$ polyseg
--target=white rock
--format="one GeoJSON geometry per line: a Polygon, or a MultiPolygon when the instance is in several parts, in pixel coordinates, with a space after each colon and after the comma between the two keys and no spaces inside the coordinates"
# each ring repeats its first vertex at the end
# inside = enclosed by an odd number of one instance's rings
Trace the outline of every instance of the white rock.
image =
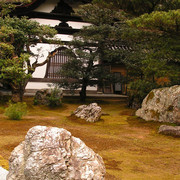
{"type": "Polygon", "coordinates": [[[86,180],[103,180],[105,175],[105,167],[102,158],[91,149],[86,146],[81,140],[72,136],[71,133],[66,130],[52,127],[39,126],[35,126],[29,130],[26,136],[24,141],[18,146],[14,149],[9,160],[10,166],[9,173],[6,180],[58,180],[62,179],[67,180],[86,180]]]}
{"type": "Polygon", "coordinates": [[[82,119],[84,119],[88,122],[95,122],[99,120],[101,116],[102,112],[101,107],[96,104],[98,103],[92,103],[87,106],[88,105],[82,105],[78,107],[74,113],[74,115],[82,119]]]}
{"type": "Polygon", "coordinates": [[[180,124],[180,87],[179,85],[175,85],[175,86],[157,89],[152,90],[145,98],[143,101],[141,109],[138,109],[136,112],[136,116],[138,116],[146,120],[147,121],[152,121],[150,120],[162,122],[167,122],[180,124]]]}

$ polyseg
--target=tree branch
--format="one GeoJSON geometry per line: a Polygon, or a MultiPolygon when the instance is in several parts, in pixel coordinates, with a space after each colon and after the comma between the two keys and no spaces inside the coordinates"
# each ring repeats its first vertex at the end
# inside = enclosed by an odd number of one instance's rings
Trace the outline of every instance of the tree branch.
{"type": "Polygon", "coordinates": [[[40,66],[42,66],[49,62],[50,58],[54,56],[55,56],[56,52],[57,54],[58,49],[57,49],[52,52],[50,52],[46,59],[46,60],[41,63],[38,63],[37,59],[32,65],[32,66],[34,69],[40,66]]]}

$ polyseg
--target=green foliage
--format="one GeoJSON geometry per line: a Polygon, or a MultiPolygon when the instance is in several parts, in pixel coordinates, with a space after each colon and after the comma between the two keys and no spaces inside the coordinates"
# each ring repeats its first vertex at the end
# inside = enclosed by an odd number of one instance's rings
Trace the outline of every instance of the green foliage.
{"type": "Polygon", "coordinates": [[[1,73],[0,77],[7,80],[11,80],[12,87],[13,86],[17,86],[22,83],[23,83],[22,81],[30,78],[31,76],[31,75],[26,73],[27,67],[26,67],[24,62],[27,62],[29,59],[29,55],[27,54],[21,54],[21,56],[16,58],[10,59],[6,59],[6,61],[3,60],[5,59],[0,59],[0,62],[3,64],[1,69],[1,73]]]}
{"type": "Polygon", "coordinates": [[[132,14],[137,16],[146,13],[150,13],[157,10],[164,10],[164,11],[168,10],[179,9],[180,7],[180,0],[93,0],[94,3],[99,5],[101,7],[108,7],[108,8],[117,10],[121,9],[128,13],[132,14]]]}
{"type": "Polygon", "coordinates": [[[20,18],[14,17],[12,18],[8,15],[3,18],[0,18],[0,42],[8,43],[9,44],[14,46],[14,50],[17,55],[19,55],[25,51],[31,53],[29,48],[31,45],[35,45],[39,42],[41,42],[46,38],[53,37],[56,32],[55,30],[46,25],[40,25],[38,22],[30,20],[25,17],[20,18]],[[25,50],[24,47],[28,48],[25,50]]]}
{"type": "MultiPolygon", "coordinates": [[[[143,77],[144,79],[149,81],[150,79],[154,82],[159,78],[167,78],[169,82],[164,82],[164,86],[170,85],[179,84],[180,80],[179,71],[180,73],[180,38],[179,34],[180,20],[179,22],[180,16],[180,10],[172,10],[167,12],[163,11],[155,11],[150,14],[145,14],[137,18],[131,20],[127,22],[129,26],[135,28],[140,33],[136,33],[136,37],[133,44],[136,43],[136,51],[138,51],[138,54],[134,53],[131,55],[133,60],[131,64],[135,64],[134,71],[138,68],[140,71],[141,78],[143,77]]],[[[129,37],[127,33],[125,37],[129,37]]]]}
{"type": "Polygon", "coordinates": [[[0,55],[1,59],[7,58],[11,58],[14,51],[14,46],[3,42],[0,42],[0,50],[1,48],[0,55]]]}
{"type": "Polygon", "coordinates": [[[100,59],[103,60],[101,59],[107,60],[106,56],[108,53],[112,53],[112,51],[107,47],[111,45],[111,43],[118,40],[121,41],[121,36],[126,25],[125,23],[126,17],[121,11],[112,11],[111,9],[105,8],[101,8],[96,5],[89,4],[87,5],[81,6],[81,8],[75,11],[77,15],[82,17],[82,19],[90,23],[91,23],[91,25],[86,27],[83,27],[80,32],[80,33],[75,34],[75,38],[79,39],[86,42],[87,43],[92,46],[97,47],[97,51],[99,54],[100,59]]]}
{"type": "Polygon", "coordinates": [[[76,14],[82,17],[84,21],[91,23],[94,25],[98,26],[105,25],[111,25],[113,21],[114,23],[114,18],[118,18],[118,13],[107,8],[100,8],[99,6],[90,4],[86,4],[88,5],[79,6],[81,7],[76,10],[76,14]]]}
{"type": "Polygon", "coordinates": [[[172,33],[180,33],[180,9],[176,10],[169,10],[168,12],[164,11],[155,11],[150,14],[145,14],[139,17],[129,21],[128,22],[129,25],[132,26],[139,28],[146,28],[150,30],[154,30],[167,32],[172,33]]]}
{"type": "Polygon", "coordinates": [[[33,104],[36,105],[40,104],[39,103],[37,99],[35,97],[33,100],[33,104]]]}
{"type": "Polygon", "coordinates": [[[6,0],[0,0],[0,6],[1,10],[0,13],[0,17],[3,17],[9,13],[13,10],[14,10],[17,5],[19,6],[23,5],[27,3],[31,3],[33,1],[31,0],[15,0],[6,2],[8,1],[6,0]]]}
{"type": "Polygon", "coordinates": [[[79,10],[78,8],[76,11],[76,15],[81,16],[83,20],[87,21],[87,22],[91,23],[91,25],[86,27],[83,27],[81,31],[77,34],[77,38],[79,36],[88,42],[95,43],[98,47],[98,43],[102,48],[103,43],[106,43],[115,38],[117,38],[122,32],[122,30],[125,25],[126,16],[123,12],[119,11],[112,11],[111,9],[105,8],[101,8],[96,5],[88,4],[81,6],[79,10]]]}
{"type": "Polygon", "coordinates": [[[20,120],[22,117],[23,116],[27,114],[27,107],[26,103],[21,103],[19,102],[15,104],[9,103],[9,105],[5,110],[5,116],[9,117],[9,119],[14,120],[20,120]]]}
{"type": "Polygon", "coordinates": [[[26,84],[31,77],[37,67],[41,66],[45,64],[44,62],[40,63],[38,61],[38,55],[34,54],[31,50],[31,46],[35,46],[38,42],[46,42],[56,34],[56,30],[55,30],[49,26],[45,25],[41,25],[37,22],[30,20],[25,17],[19,18],[15,17],[11,17],[7,14],[18,5],[31,2],[28,0],[18,0],[17,4],[7,2],[3,1],[0,2],[1,9],[0,26],[0,71],[1,83],[6,85],[7,84],[10,86],[13,94],[18,92],[20,100],[22,100],[26,84]],[[30,56],[35,58],[37,60],[32,64],[30,61],[30,56]]]}
{"type": "Polygon", "coordinates": [[[49,97],[48,98],[48,104],[50,107],[54,107],[61,106],[62,102],[62,90],[60,89],[56,86],[55,87],[51,89],[51,93],[49,97]]]}
{"type": "Polygon", "coordinates": [[[139,108],[141,103],[142,103],[143,100],[150,91],[155,88],[160,87],[154,82],[143,80],[137,80],[132,82],[129,85],[128,91],[129,101],[129,106],[135,108],[139,108]]]}
{"type": "MultiPolygon", "coordinates": [[[[144,77],[144,79],[148,79],[153,81],[153,82],[159,78],[165,77],[170,79],[168,83],[170,83],[171,84],[171,81],[178,82],[179,76],[178,78],[180,67],[179,68],[178,64],[175,64],[171,63],[171,64],[165,60],[150,59],[146,59],[142,61],[142,65],[141,69],[143,73],[144,77]]],[[[166,83],[167,82],[164,82],[164,86],[166,83]]],[[[173,82],[172,84],[173,85],[173,82]]]]}

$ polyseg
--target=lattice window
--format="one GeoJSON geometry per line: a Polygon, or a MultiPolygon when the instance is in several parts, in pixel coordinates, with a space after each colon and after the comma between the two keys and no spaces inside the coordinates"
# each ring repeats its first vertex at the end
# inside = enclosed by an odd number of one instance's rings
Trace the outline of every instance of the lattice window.
{"type": "Polygon", "coordinates": [[[67,61],[68,62],[69,57],[66,52],[66,49],[68,48],[63,47],[61,48],[59,48],[55,56],[52,57],[49,61],[47,65],[47,68],[45,78],[55,79],[59,79],[63,78],[58,74],[58,72],[60,69],[63,63],[64,65],[67,61]]]}

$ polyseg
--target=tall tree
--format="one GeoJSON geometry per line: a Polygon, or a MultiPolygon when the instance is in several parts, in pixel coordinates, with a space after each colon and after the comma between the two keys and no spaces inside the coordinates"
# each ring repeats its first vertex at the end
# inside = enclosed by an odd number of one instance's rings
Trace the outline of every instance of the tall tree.
{"type": "MultiPolygon", "coordinates": [[[[70,44],[72,51],[74,48],[74,55],[70,61],[63,66],[61,70],[60,74],[65,78],[63,82],[59,83],[60,86],[66,88],[70,88],[74,89],[81,88],[80,94],[81,100],[85,100],[86,96],[86,90],[87,86],[101,85],[105,82],[115,82],[118,80],[113,77],[112,73],[107,70],[104,63],[110,63],[112,59],[109,58],[108,54],[112,54],[112,50],[109,48],[114,41],[115,34],[120,33],[121,29],[120,29],[115,25],[117,20],[120,16],[122,17],[121,21],[123,21],[124,16],[114,11],[113,13],[110,9],[100,8],[95,5],[89,4],[87,5],[81,6],[81,8],[76,11],[76,14],[80,16],[87,22],[91,23],[91,25],[87,27],[83,27],[80,32],[74,35],[74,40],[70,44]],[[67,78],[73,79],[69,84],[66,78],[67,78]]],[[[113,54],[114,56],[115,50],[113,54]]]]}
{"type": "MultiPolygon", "coordinates": [[[[180,17],[179,10],[171,10],[167,11],[155,11],[150,14],[145,14],[138,17],[127,22],[130,27],[132,27],[133,31],[139,33],[134,33],[131,39],[136,45],[135,51],[139,53],[136,57],[136,52],[131,55],[130,61],[135,62],[136,67],[130,66],[131,72],[136,72],[132,75],[135,75],[136,79],[141,79],[132,82],[130,86],[132,90],[130,95],[134,101],[141,102],[147,93],[153,88],[161,86],[168,86],[180,83],[180,40],[179,21],[180,17]],[[138,69],[140,73],[136,73],[137,69],[138,69]],[[148,87],[145,90],[144,87],[148,87]]],[[[127,32],[127,37],[129,36],[127,32]]]]}
{"type": "Polygon", "coordinates": [[[128,21],[129,26],[138,29],[140,36],[145,35],[140,39],[146,39],[149,35],[149,39],[146,41],[146,45],[142,44],[141,52],[144,54],[144,58],[142,62],[142,69],[146,77],[151,74],[155,77],[166,77],[173,82],[178,83],[179,79],[178,78],[178,73],[180,70],[179,68],[180,62],[180,10],[170,10],[166,12],[164,11],[156,11],[149,14],[144,14],[137,18],[128,21]],[[146,46],[146,52],[144,50],[146,46]]]}
{"type": "Polygon", "coordinates": [[[80,32],[74,36],[88,42],[93,43],[97,48],[98,54],[99,52],[99,57],[100,61],[111,63],[116,61],[118,59],[119,63],[123,61],[124,54],[126,54],[129,50],[130,45],[128,41],[124,41],[122,37],[127,27],[126,22],[126,18],[127,20],[126,14],[125,14],[120,11],[114,11],[110,9],[106,8],[102,8],[94,4],[90,4],[82,6],[76,12],[76,14],[80,16],[86,21],[90,23],[91,25],[83,28],[80,32]],[[112,52],[112,46],[117,47],[118,47],[118,50],[114,49],[112,52]],[[126,49],[122,47],[127,47],[127,49],[126,49]]]}
{"type": "Polygon", "coordinates": [[[72,93],[76,89],[80,88],[80,99],[81,101],[85,101],[86,97],[86,91],[88,86],[91,86],[102,85],[102,82],[106,82],[111,81],[111,83],[114,79],[113,76],[110,72],[106,70],[102,64],[99,64],[99,54],[97,50],[97,48],[90,46],[88,42],[83,41],[75,40],[71,43],[71,48],[66,51],[68,52],[66,52],[69,56],[70,57],[68,62],[63,65],[59,72],[60,76],[64,78],[64,79],[59,82],[59,86],[69,90],[70,89],[72,93]]]}

